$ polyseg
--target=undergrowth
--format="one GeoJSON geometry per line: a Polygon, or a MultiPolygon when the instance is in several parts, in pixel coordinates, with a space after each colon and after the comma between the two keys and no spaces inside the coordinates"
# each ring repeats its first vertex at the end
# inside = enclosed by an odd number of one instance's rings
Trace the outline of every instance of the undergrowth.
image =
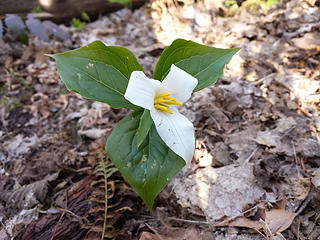
{"type": "Polygon", "coordinates": [[[96,166],[94,170],[94,174],[95,178],[92,182],[90,187],[92,190],[89,195],[88,200],[93,203],[93,207],[91,209],[87,214],[89,219],[93,217],[94,219],[93,223],[90,224],[86,239],[92,239],[93,235],[96,237],[100,234],[100,239],[103,240],[107,238],[113,238],[115,232],[112,225],[108,225],[108,219],[112,217],[112,214],[108,215],[108,209],[112,207],[108,205],[108,200],[114,197],[115,189],[115,185],[114,181],[107,181],[114,173],[118,171],[113,165],[110,160],[106,157],[104,151],[98,148],[98,161],[96,166]]]}

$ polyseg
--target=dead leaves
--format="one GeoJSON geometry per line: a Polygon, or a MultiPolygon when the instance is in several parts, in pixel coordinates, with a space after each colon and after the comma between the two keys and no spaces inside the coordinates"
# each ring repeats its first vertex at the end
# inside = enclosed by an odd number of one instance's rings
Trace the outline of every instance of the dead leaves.
{"type": "Polygon", "coordinates": [[[289,134],[294,129],[297,124],[293,117],[285,117],[280,119],[279,119],[276,124],[276,128],[271,130],[269,129],[264,130],[266,131],[258,131],[257,135],[253,140],[259,144],[273,148],[272,151],[279,153],[284,153],[287,155],[291,156],[294,154],[293,147],[292,143],[284,141],[282,141],[285,136],[289,134]]]}
{"type": "Polygon", "coordinates": [[[17,211],[21,210],[25,208],[31,208],[39,203],[44,203],[48,192],[48,187],[49,183],[56,179],[58,177],[58,173],[54,173],[56,174],[50,175],[39,181],[34,182],[28,185],[23,186],[16,189],[11,190],[2,192],[0,196],[0,200],[4,203],[6,210],[6,214],[12,214],[17,211]]]}
{"type": "Polygon", "coordinates": [[[202,238],[199,231],[196,227],[192,226],[189,227],[185,229],[181,228],[165,229],[167,230],[161,231],[157,230],[149,226],[149,228],[155,233],[153,234],[149,232],[143,232],[140,237],[139,240],[198,240],[202,239],[202,238]]]}
{"type": "Polygon", "coordinates": [[[15,237],[25,225],[29,224],[32,221],[38,219],[37,204],[44,204],[48,194],[50,184],[58,178],[58,172],[54,174],[50,175],[41,180],[32,183],[28,185],[22,186],[13,190],[3,191],[0,196],[0,211],[2,214],[0,220],[5,222],[5,227],[6,231],[11,237],[15,237]]]}
{"type": "Polygon", "coordinates": [[[21,157],[24,155],[28,154],[39,146],[40,142],[39,138],[35,135],[30,137],[25,137],[21,134],[19,134],[14,138],[9,140],[3,143],[3,147],[6,149],[6,153],[7,157],[6,161],[10,161],[11,159],[21,157]]]}
{"type": "Polygon", "coordinates": [[[265,214],[265,228],[266,232],[270,232],[270,233],[274,234],[278,232],[280,233],[287,229],[290,226],[296,215],[295,213],[290,212],[286,212],[284,208],[280,209],[271,209],[270,211],[266,211],[265,214]]]}
{"type": "Polygon", "coordinates": [[[225,226],[229,226],[244,227],[253,229],[259,232],[263,230],[267,237],[271,238],[277,234],[282,232],[286,230],[292,223],[296,215],[295,213],[286,211],[284,207],[279,209],[274,208],[269,210],[268,209],[262,210],[260,208],[260,212],[263,211],[263,216],[257,220],[253,220],[249,218],[243,216],[235,219],[227,223],[218,225],[225,226]]]}

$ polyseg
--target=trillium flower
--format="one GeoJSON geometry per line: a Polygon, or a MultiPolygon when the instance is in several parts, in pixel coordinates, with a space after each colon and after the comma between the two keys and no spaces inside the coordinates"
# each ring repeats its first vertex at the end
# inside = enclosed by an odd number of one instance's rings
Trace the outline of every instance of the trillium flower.
{"type": "Polygon", "coordinates": [[[172,65],[168,74],[162,82],[153,79],[149,79],[142,71],[135,71],[131,73],[130,79],[124,97],[133,104],[144,108],[150,110],[150,114],[159,135],[169,148],[185,160],[187,164],[190,164],[194,153],[195,145],[195,138],[193,125],[186,117],[179,113],[176,106],[181,105],[189,99],[198,82],[197,79],[174,65],[172,65]]]}

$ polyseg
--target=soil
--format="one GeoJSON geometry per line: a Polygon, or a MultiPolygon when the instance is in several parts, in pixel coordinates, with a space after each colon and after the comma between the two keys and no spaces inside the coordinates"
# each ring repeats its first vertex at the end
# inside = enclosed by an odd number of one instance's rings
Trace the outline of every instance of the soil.
{"type": "Polygon", "coordinates": [[[64,42],[55,39],[45,42],[30,34],[29,47],[17,42],[0,41],[0,239],[101,239],[103,226],[105,239],[167,240],[172,239],[296,239],[311,240],[320,238],[320,113],[320,14],[319,1],[285,0],[267,7],[263,1],[236,1],[240,4],[225,7],[224,1],[166,0],[155,0],[134,11],[126,9],[101,17],[81,30],[60,26],[72,36],[64,42]],[[115,110],[104,104],[84,99],[78,94],[68,92],[58,75],[55,63],[43,54],[63,52],[83,46],[95,40],[101,40],[108,45],[125,46],[133,52],[150,77],[162,50],[177,38],[185,38],[207,45],[225,48],[240,47],[241,51],[235,55],[226,67],[224,77],[211,87],[196,93],[181,110],[194,124],[196,130],[197,146],[191,167],[183,169],[159,195],[151,212],[111,163],[104,151],[105,142],[116,123],[129,113],[126,109],[115,110]]]}

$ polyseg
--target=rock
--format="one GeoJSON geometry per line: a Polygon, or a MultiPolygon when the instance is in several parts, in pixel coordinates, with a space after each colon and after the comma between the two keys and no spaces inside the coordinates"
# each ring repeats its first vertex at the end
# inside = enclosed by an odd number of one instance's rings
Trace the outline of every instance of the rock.
{"type": "Polygon", "coordinates": [[[313,185],[317,188],[320,188],[320,168],[319,168],[314,172],[314,176],[313,176],[311,181],[313,185]]]}
{"type": "Polygon", "coordinates": [[[217,168],[208,167],[197,169],[195,175],[187,175],[186,171],[183,171],[172,181],[174,193],[175,192],[179,202],[183,207],[187,207],[194,212],[199,208],[202,210],[208,221],[214,222],[224,217],[235,217],[240,215],[244,211],[244,207],[254,203],[266,192],[256,184],[251,165],[247,164],[243,164],[240,166],[233,165],[217,168]]]}

